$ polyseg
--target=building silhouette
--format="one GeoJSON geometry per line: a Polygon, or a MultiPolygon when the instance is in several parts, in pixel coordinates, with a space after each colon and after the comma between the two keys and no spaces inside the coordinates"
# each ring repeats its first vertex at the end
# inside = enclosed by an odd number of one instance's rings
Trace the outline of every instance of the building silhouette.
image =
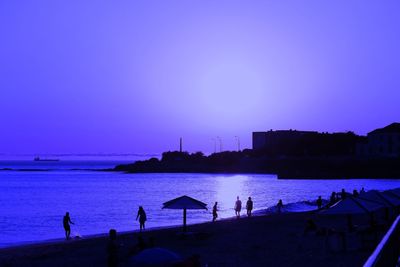
{"type": "Polygon", "coordinates": [[[253,132],[253,143],[252,149],[267,156],[319,156],[345,156],[354,155],[355,153],[357,143],[361,138],[360,136],[356,135],[352,132],[338,133],[321,133],[314,131],[281,130],[280,130],[272,130],[265,132],[253,132]]]}
{"type": "Polygon", "coordinates": [[[284,157],[289,156],[301,157],[314,156],[320,157],[331,156],[352,156],[374,158],[400,158],[400,123],[393,123],[388,126],[371,131],[367,136],[361,136],[357,135],[352,132],[345,132],[331,133],[311,131],[283,130],[272,130],[264,132],[252,132],[252,147],[259,155],[284,157]]]}
{"type": "Polygon", "coordinates": [[[400,157],[400,123],[393,123],[385,127],[374,130],[368,133],[366,138],[364,138],[363,142],[360,142],[357,147],[357,155],[365,157],[393,158],[400,157]]]}

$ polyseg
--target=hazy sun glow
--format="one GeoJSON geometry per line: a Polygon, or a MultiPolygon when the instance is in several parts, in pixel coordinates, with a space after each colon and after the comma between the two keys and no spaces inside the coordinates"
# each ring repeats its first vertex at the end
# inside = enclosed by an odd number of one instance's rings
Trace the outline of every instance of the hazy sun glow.
{"type": "Polygon", "coordinates": [[[57,153],[116,152],[157,153],[177,149],[179,137],[184,136],[184,150],[211,152],[210,139],[220,136],[224,141],[224,149],[231,150],[237,148],[233,136],[240,136],[243,149],[251,147],[251,132],[273,129],[289,129],[331,131],[351,130],[363,134],[398,120],[400,113],[399,105],[400,31],[399,1],[368,1],[361,4],[356,1],[312,1],[306,4],[299,1],[219,1],[124,1],[99,3],[95,1],[0,1],[0,35],[3,40],[0,44],[0,115],[2,153],[57,153]]]}
{"type": "Polygon", "coordinates": [[[198,121],[204,121],[204,117],[209,118],[216,125],[223,123],[224,127],[228,126],[233,129],[242,127],[245,125],[249,126],[256,117],[252,118],[252,114],[260,113],[265,105],[269,105],[267,94],[267,89],[268,85],[263,82],[265,80],[257,70],[256,66],[245,65],[244,61],[232,62],[227,60],[218,64],[211,64],[210,67],[199,80],[194,92],[198,95],[199,113],[195,114],[198,121]]]}
{"type": "MultiPolygon", "coordinates": [[[[246,185],[246,183],[249,178],[248,176],[240,175],[236,175],[234,176],[218,176],[217,179],[217,200],[216,200],[219,204],[219,208],[221,212],[222,217],[233,216],[234,212],[233,211],[234,206],[237,196],[239,196],[242,202],[242,209],[244,209],[247,198],[249,194],[248,192],[248,188],[246,185]]],[[[244,215],[245,212],[242,211],[244,215]]]]}

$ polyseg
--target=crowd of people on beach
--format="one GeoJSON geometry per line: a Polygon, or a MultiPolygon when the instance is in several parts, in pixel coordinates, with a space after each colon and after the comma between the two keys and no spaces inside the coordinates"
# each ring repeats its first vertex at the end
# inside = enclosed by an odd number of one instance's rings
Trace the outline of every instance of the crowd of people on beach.
{"type": "MultiPolygon", "coordinates": [[[[345,191],[345,189],[342,189],[341,192],[332,192],[330,197],[328,206],[332,206],[333,205],[340,200],[345,199],[349,196],[358,197],[360,193],[361,194],[365,193],[365,190],[363,186],[360,191],[359,193],[357,189],[354,189],[352,193],[352,194],[345,191]]],[[[321,199],[321,196],[320,197],[321,199]]],[[[320,207],[319,208],[320,210],[320,207]]]]}
{"type": "MultiPolygon", "coordinates": [[[[318,196],[314,203],[317,207],[317,210],[328,208],[336,204],[338,201],[343,200],[349,197],[356,197],[365,192],[363,187],[359,192],[355,188],[352,193],[347,193],[344,188],[339,192],[332,192],[330,196],[329,200],[323,200],[322,196],[318,196]]],[[[115,229],[111,229],[109,233],[109,239],[107,247],[108,257],[108,266],[118,266],[118,251],[120,246],[117,242],[117,233],[115,229]]],[[[142,235],[138,235],[138,239],[137,246],[132,250],[134,255],[146,249],[154,247],[154,240],[152,236],[147,243],[143,238],[142,235]]],[[[145,231],[145,224],[147,220],[146,213],[143,206],[139,206],[136,216],[136,221],[139,221],[139,232],[145,231]]],[[[63,218],[63,225],[65,232],[65,236],[68,241],[71,237],[71,224],[75,224],[71,220],[69,212],[67,212],[63,218]]],[[[238,195],[233,208],[237,219],[241,218],[242,202],[238,195]]],[[[254,206],[252,197],[248,197],[245,207],[247,217],[251,217],[254,206]]],[[[304,232],[315,231],[318,227],[312,219],[308,219],[306,222],[306,226],[304,232]]],[[[216,221],[218,217],[218,202],[215,202],[212,209],[212,222],[216,221]]],[[[282,213],[284,205],[282,199],[279,199],[275,207],[275,213],[282,213]]],[[[187,265],[190,266],[200,266],[196,264],[199,262],[198,258],[190,258],[186,261],[191,264],[193,263],[196,265],[187,265]]]]}
{"type": "MultiPolygon", "coordinates": [[[[357,197],[361,192],[361,194],[366,192],[363,186],[359,193],[355,188],[351,194],[347,192],[343,189],[339,192],[332,192],[330,196],[328,204],[323,208],[323,201],[322,196],[318,196],[316,201],[317,209],[319,210],[326,207],[330,207],[340,200],[344,199],[349,196],[357,197]]],[[[145,223],[147,219],[146,213],[143,206],[139,206],[136,218],[139,222],[139,231],[142,232],[145,228],[145,223]]],[[[66,240],[70,239],[71,232],[71,228],[70,224],[74,224],[71,220],[69,213],[68,211],[63,218],[63,228],[64,226],[66,240]]],[[[242,202],[238,195],[234,204],[234,210],[236,218],[240,219],[242,207],[242,202]]],[[[254,206],[252,198],[248,197],[246,204],[246,213],[247,217],[251,217],[254,206]]],[[[215,202],[212,209],[212,222],[216,221],[218,217],[218,202],[215,202]]],[[[279,199],[276,205],[276,212],[281,213],[284,207],[282,199],[279,199]]]]}

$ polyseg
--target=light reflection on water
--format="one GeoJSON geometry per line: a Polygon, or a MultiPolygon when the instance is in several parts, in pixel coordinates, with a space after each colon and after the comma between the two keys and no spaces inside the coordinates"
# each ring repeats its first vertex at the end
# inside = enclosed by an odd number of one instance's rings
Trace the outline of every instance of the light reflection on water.
{"type": "Polygon", "coordinates": [[[246,182],[249,178],[248,176],[240,175],[233,176],[216,176],[217,183],[216,190],[216,200],[218,203],[220,213],[224,216],[229,216],[229,212],[232,215],[231,211],[234,207],[234,202],[236,201],[236,197],[239,196],[243,203],[245,202],[246,196],[250,196],[250,191],[247,183],[246,182]]]}
{"type": "Polygon", "coordinates": [[[333,190],[339,191],[342,187],[349,191],[362,188],[383,190],[399,187],[399,181],[392,180],[278,180],[272,175],[227,175],[205,174],[131,174],[85,171],[69,171],[64,170],[45,172],[22,172],[4,171],[0,172],[0,246],[29,241],[35,241],[56,238],[63,238],[62,217],[67,210],[71,213],[71,219],[77,224],[72,226],[72,232],[78,232],[82,235],[105,233],[111,228],[115,228],[119,231],[138,230],[138,224],[135,220],[138,206],[143,204],[148,216],[147,228],[171,225],[180,225],[182,221],[182,210],[161,210],[162,203],[182,195],[188,195],[208,204],[209,211],[201,210],[188,211],[188,223],[210,221],[212,206],[216,200],[219,204],[219,218],[234,217],[233,207],[237,195],[241,198],[244,207],[247,199],[250,195],[254,202],[255,209],[262,209],[275,205],[280,198],[286,203],[308,200],[315,200],[319,194],[327,198],[333,190]]]}

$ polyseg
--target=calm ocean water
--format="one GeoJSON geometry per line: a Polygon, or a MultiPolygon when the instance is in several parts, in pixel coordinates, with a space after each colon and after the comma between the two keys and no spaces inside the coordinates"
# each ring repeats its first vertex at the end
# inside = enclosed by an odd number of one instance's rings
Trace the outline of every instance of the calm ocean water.
{"type": "MultiPolygon", "coordinates": [[[[35,162],[31,160],[19,161],[0,161],[0,168],[25,169],[46,169],[50,171],[0,171],[0,247],[65,237],[61,219],[66,211],[70,212],[72,221],[76,224],[72,226],[72,234],[85,236],[93,234],[106,233],[111,227],[121,231],[138,230],[138,222],[135,221],[138,205],[144,206],[148,216],[147,228],[182,224],[182,212],[174,210],[161,210],[162,203],[176,197],[186,194],[207,203],[210,210],[215,201],[219,202],[219,218],[225,218],[234,216],[233,207],[236,196],[240,196],[244,204],[248,196],[252,196],[256,210],[261,210],[275,205],[279,198],[285,203],[292,203],[315,199],[319,194],[327,199],[332,191],[338,191],[344,188],[348,191],[361,188],[382,190],[400,187],[400,182],[396,180],[277,180],[275,175],[227,175],[205,174],[128,174],[81,170],[75,169],[98,169],[109,168],[124,161],[120,160],[103,161],[99,160],[81,161],[64,160],[57,162],[35,162]]],[[[197,211],[188,211],[188,223],[211,221],[211,211],[197,211]]],[[[293,205],[294,209],[304,207],[293,205]]]]}

